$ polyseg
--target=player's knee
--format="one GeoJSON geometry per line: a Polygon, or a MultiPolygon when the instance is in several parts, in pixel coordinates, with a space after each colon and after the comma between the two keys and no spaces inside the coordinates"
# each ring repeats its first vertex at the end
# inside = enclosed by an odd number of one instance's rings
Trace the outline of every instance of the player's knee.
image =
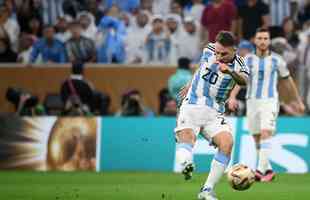
{"type": "Polygon", "coordinates": [[[270,139],[268,138],[272,137],[272,131],[270,130],[262,130],[261,132],[260,139],[263,140],[270,139]]]}
{"type": "Polygon", "coordinates": [[[195,145],[194,144],[196,140],[196,137],[194,133],[191,129],[186,129],[182,130],[178,132],[177,133],[177,139],[178,143],[186,143],[191,144],[195,145]]]}
{"type": "Polygon", "coordinates": [[[218,146],[219,150],[223,152],[228,155],[230,154],[233,146],[233,138],[231,134],[227,132],[223,133],[222,133],[218,139],[218,146]]]}

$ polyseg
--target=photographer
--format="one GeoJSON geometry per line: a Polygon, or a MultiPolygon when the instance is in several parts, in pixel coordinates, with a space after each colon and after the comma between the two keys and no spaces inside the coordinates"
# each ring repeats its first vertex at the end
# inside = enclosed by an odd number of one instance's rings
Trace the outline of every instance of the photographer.
{"type": "Polygon", "coordinates": [[[26,116],[31,116],[36,114],[35,111],[35,107],[37,106],[38,102],[38,98],[23,90],[21,89],[8,87],[6,94],[6,99],[10,102],[15,106],[16,113],[17,115],[26,116]]]}
{"type": "Polygon", "coordinates": [[[87,115],[91,115],[91,114],[90,110],[93,98],[93,90],[94,92],[92,85],[86,80],[85,80],[83,75],[84,73],[84,64],[79,62],[77,62],[72,64],[72,73],[68,79],[62,84],[60,94],[61,94],[61,98],[65,106],[64,109],[64,115],[72,115],[76,116],[87,115]]]}
{"type": "Polygon", "coordinates": [[[143,103],[141,93],[137,90],[133,89],[135,90],[131,90],[122,95],[121,104],[121,109],[114,115],[117,116],[141,116],[150,117],[154,116],[154,112],[149,108],[146,107],[143,103]]]}

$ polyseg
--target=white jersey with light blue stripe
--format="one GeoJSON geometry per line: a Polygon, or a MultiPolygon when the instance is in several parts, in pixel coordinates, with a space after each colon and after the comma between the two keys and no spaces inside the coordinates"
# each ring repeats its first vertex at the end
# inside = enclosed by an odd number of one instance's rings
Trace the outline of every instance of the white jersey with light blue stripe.
{"type": "Polygon", "coordinates": [[[271,0],[269,3],[271,18],[271,25],[274,26],[282,26],[283,20],[291,15],[291,0],[271,0]]]}
{"type": "MultiPolygon", "coordinates": [[[[183,103],[187,104],[206,105],[217,110],[222,113],[225,111],[225,103],[228,97],[230,92],[233,88],[236,83],[230,75],[222,73],[219,69],[216,59],[214,51],[214,44],[210,43],[204,50],[201,59],[199,68],[194,75],[191,84],[191,86],[183,103]]],[[[249,71],[242,58],[236,55],[232,63],[227,64],[229,67],[238,72],[244,72],[245,74],[249,74],[249,71]]]]}
{"type": "Polygon", "coordinates": [[[254,54],[250,54],[245,57],[245,61],[250,70],[250,77],[249,82],[247,86],[247,99],[268,99],[273,98],[278,99],[278,93],[277,86],[279,77],[284,78],[289,77],[289,71],[285,62],[281,56],[275,53],[271,52],[269,56],[263,57],[259,57],[254,54]]]}

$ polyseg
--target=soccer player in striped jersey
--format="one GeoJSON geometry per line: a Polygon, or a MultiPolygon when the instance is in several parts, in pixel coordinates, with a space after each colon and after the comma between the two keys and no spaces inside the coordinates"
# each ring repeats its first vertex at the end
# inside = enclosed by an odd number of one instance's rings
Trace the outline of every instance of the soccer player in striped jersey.
{"type": "MultiPolygon", "coordinates": [[[[256,48],[255,54],[249,54],[245,57],[245,61],[250,70],[250,75],[249,82],[247,86],[247,114],[249,132],[252,134],[255,141],[258,155],[258,164],[256,172],[257,181],[268,182],[274,179],[275,173],[273,172],[268,158],[270,153],[271,145],[270,140],[276,129],[276,121],[279,110],[279,102],[278,83],[282,87],[286,89],[286,95],[293,97],[296,112],[303,113],[305,108],[305,107],[299,95],[293,80],[290,75],[289,71],[283,58],[279,55],[270,51],[270,32],[266,29],[258,29],[255,35],[254,41],[256,48]]],[[[236,102],[235,98],[241,88],[237,87],[231,92],[228,104],[230,109],[236,109],[236,102]]]]}
{"type": "Polygon", "coordinates": [[[225,103],[231,90],[233,89],[235,84],[246,85],[248,79],[249,71],[242,58],[236,55],[235,40],[234,36],[230,32],[222,31],[217,35],[215,43],[210,43],[203,51],[199,67],[194,75],[192,80],[184,89],[180,91],[180,96],[184,98],[182,102],[177,120],[177,126],[175,129],[177,142],[176,153],[176,162],[182,166],[182,172],[186,179],[190,179],[194,168],[192,151],[197,137],[200,131],[209,142],[217,146],[218,150],[211,164],[209,175],[198,196],[199,199],[212,200],[217,200],[214,192],[214,188],[216,184],[220,179],[224,173],[226,167],[230,160],[230,156],[233,144],[233,139],[230,125],[227,123],[223,114],[225,109],[225,103]]]}

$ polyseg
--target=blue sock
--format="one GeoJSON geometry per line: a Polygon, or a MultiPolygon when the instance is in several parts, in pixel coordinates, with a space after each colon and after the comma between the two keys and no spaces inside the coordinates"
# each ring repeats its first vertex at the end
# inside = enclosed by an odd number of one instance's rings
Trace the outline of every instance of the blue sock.
{"type": "Polygon", "coordinates": [[[191,152],[193,148],[193,145],[188,143],[177,143],[176,145],[176,149],[184,148],[185,149],[191,152]]]}
{"type": "Polygon", "coordinates": [[[225,166],[227,166],[229,164],[230,158],[230,157],[223,153],[224,152],[219,151],[215,154],[214,159],[225,166]]]}

